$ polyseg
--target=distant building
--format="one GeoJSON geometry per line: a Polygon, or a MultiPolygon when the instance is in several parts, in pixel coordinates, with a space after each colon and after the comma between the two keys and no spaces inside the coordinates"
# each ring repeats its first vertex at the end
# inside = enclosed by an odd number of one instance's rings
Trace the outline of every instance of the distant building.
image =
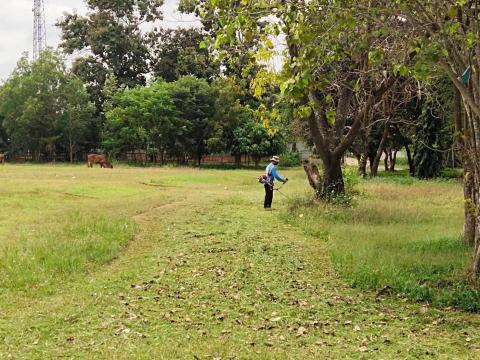
{"type": "Polygon", "coordinates": [[[294,144],[290,144],[289,147],[289,151],[293,150],[294,146],[295,146],[300,155],[301,160],[306,160],[313,156],[312,150],[306,143],[302,141],[299,141],[294,144]]]}

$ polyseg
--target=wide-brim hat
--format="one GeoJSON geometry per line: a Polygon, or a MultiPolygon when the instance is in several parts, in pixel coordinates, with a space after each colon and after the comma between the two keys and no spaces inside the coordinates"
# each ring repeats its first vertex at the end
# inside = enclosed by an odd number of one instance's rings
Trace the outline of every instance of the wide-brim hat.
{"type": "Polygon", "coordinates": [[[278,156],[273,156],[270,160],[270,161],[279,162],[280,162],[280,157],[278,156]]]}

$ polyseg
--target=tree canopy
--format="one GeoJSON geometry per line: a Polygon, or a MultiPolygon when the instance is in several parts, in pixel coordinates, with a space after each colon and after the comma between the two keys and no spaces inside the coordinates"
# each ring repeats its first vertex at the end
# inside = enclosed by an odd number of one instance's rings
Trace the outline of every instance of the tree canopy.
{"type": "Polygon", "coordinates": [[[93,106],[90,102],[83,83],[73,74],[66,71],[62,56],[58,52],[44,51],[36,62],[29,63],[26,56],[22,57],[13,73],[0,89],[0,112],[4,118],[3,127],[10,140],[10,148],[15,151],[32,151],[35,160],[39,160],[42,153],[53,154],[58,146],[68,151],[72,161],[79,145],[86,141],[86,132],[93,113],[93,106]]]}

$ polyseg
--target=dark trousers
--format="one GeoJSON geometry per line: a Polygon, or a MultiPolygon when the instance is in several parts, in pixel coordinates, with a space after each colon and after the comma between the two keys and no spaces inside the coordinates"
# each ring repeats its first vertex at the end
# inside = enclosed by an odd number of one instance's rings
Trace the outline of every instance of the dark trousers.
{"type": "Polygon", "coordinates": [[[265,190],[265,195],[264,208],[271,208],[273,199],[273,192],[274,192],[273,188],[274,187],[269,184],[264,184],[265,190]]]}

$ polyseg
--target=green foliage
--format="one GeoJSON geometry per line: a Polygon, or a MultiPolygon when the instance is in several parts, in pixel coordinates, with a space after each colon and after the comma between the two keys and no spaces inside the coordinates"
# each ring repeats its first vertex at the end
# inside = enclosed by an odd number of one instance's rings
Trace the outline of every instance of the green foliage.
{"type": "Polygon", "coordinates": [[[145,34],[141,28],[142,24],[154,22],[161,19],[162,15],[161,8],[164,0],[125,0],[120,4],[114,0],[89,0],[87,4],[89,11],[85,17],[75,13],[68,13],[56,24],[62,31],[62,41],[61,46],[67,54],[72,54],[77,51],[89,50],[92,55],[82,59],[80,61],[86,69],[81,73],[92,74],[83,80],[86,81],[93,77],[99,84],[104,85],[104,75],[99,78],[91,75],[99,73],[98,69],[110,69],[121,84],[132,86],[145,83],[145,76],[149,71],[148,63],[149,57],[148,40],[149,34],[145,34]]]}
{"type": "Polygon", "coordinates": [[[215,129],[214,121],[215,111],[215,99],[213,90],[206,80],[196,78],[192,76],[186,76],[181,78],[172,85],[171,94],[177,110],[179,118],[188,124],[188,132],[186,136],[186,152],[200,164],[202,156],[207,153],[208,141],[215,129]]]}
{"type": "Polygon", "coordinates": [[[245,114],[249,117],[234,130],[235,140],[238,145],[240,153],[252,156],[256,165],[259,165],[260,161],[263,157],[280,153],[285,149],[284,139],[282,133],[274,129],[268,129],[256,118],[255,114],[251,109],[250,114],[245,114]]]}
{"type": "Polygon", "coordinates": [[[87,141],[88,137],[88,128],[91,123],[92,116],[95,110],[93,104],[89,102],[89,97],[86,91],[83,83],[79,78],[74,75],[68,75],[65,80],[65,83],[59,96],[61,105],[63,109],[59,125],[61,132],[60,143],[69,153],[70,162],[73,162],[75,153],[80,150],[87,141]]]}
{"type": "Polygon", "coordinates": [[[353,195],[358,192],[357,191],[357,187],[361,182],[362,178],[357,169],[353,167],[348,166],[344,166],[343,169],[344,178],[346,193],[349,194],[353,195]]]}
{"type": "Polygon", "coordinates": [[[215,89],[204,80],[190,76],[181,78],[173,83],[158,82],[146,87],[141,87],[119,91],[113,96],[112,100],[106,103],[110,109],[106,115],[107,120],[104,135],[103,145],[109,152],[117,153],[121,151],[142,149],[152,156],[159,155],[162,163],[165,156],[174,156],[180,159],[187,157],[195,158],[199,163],[201,159],[208,151],[221,151],[226,149],[226,140],[223,131],[222,119],[219,115],[225,104],[218,108],[215,96],[215,89]]]}
{"type": "Polygon", "coordinates": [[[435,178],[441,175],[444,165],[443,153],[444,145],[443,143],[444,137],[442,132],[444,127],[442,118],[436,115],[437,113],[433,103],[427,102],[423,108],[422,114],[419,119],[418,129],[415,140],[414,157],[415,175],[420,178],[425,179],[435,178]]]}
{"type": "Polygon", "coordinates": [[[75,58],[71,70],[86,84],[91,101],[96,104],[96,112],[93,124],[89,132],[90,147],[98,148],[105,119],[103,115],[106,111],[103,107],[104,100],[103,88],[109,73],[113,73],[119,84],[131,87],[139,85],[145,85],[147,76],[150,72],[150,39],[155,37],[152,33],[144,30],[145,25],[151,25],[162,18],[161,8],[164,0],[124,0],[120,2],[115,0],[90,0],[85,3],[89,11],[84,15],[80,15],[76,12],[66,13],[56,24],[62,33],[62,40],[60,46],[67,55],[86,54],[75,58]]]}
{"type": "Polygon", "coordinates": [[[152,72],[154,77],[158,79],[162,79],[168,82],[172,82],[177,80],[183,76],[190,75],[210,81],[217,77],[220,71],[219,64],[213,58],[207,48],[200,46],[204,36],[201,30],[193,28],[187,29],[163,29],[151,39],[151,46],[153,54],[152,64],[152,72]]]}
{"type": "Polygon", "coordinates": [[[39,160],[42,152],[52,152],[58,147],[70,153],[70,159],[78,151],[86,139],[86,131],[94,109],[89,100],[83,84],[75,75],[66,72],[62,56],[58,53],[50,51],[44,51],[38,60],[30,64],[25,56],[23,57],[10,77],[0,89],[0,112],[4,118],[3,127],[10,140],[11,151],[33,152],[35,160],[39,160]]]}
{"type": "Polygon", "coordinates": [[[301,164],[301,157],[299,151],[295,150],[288,152],[284,152],[280,155],[282,166],[283,167],[293,167],[300,166],[301,164]]]}
{"type": "Polygon", "coordinates": [[[162,156],[168,150],[174,153],[177,144],[186,134],[185,123],[178,117],[171,91],[171,86],[165,83],[155,83],[151,86],[125,90],[114,94],[112,101],[112,109],[106,113],[106,121],[103,144],[106,150],[113,155],[117,154],[121,151],[142,149],[147,151],[153,148],[162,156]]]}

